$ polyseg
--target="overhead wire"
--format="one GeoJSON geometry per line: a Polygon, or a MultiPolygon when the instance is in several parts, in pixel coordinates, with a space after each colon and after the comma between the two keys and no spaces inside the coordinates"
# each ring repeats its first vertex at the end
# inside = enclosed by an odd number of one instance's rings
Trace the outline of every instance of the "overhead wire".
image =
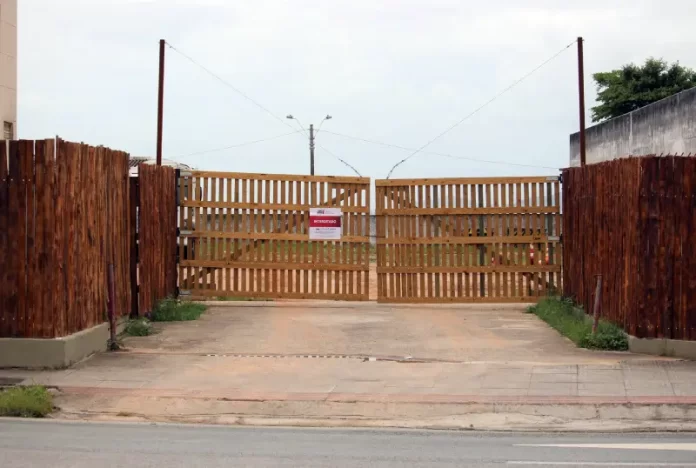
{"type": "Polygon", "coordinates": [[[246,146],[253,144],[258,143],[269,141],[302,132],[300,130],[295,130],[295,131],[282,134],[262,139],[250,141],[232,145],[191,153],[183,155],[177,156],[177,158],[186,158],[192,156],[231,149],[246,146]]]}
{"type": "Polygon", "coordinates": [[[388,173],[386,177],[388,180],[396,168],[418,154],[424,149],[434,142],[454,129],[473,116],[481,110],[505,94],[527,78],[560,55],[577,42],[575,40],[567,45],[520,78],[516,80],[510,85],[495,95],[483,104],[449,127],[442,132],[414,151],[410,155],[394,164],[388,173]]]}
{"type": "MultiPolygon", "coordinates": [[[[508,165],[515,166],[557,170],[560,168],[556,167],[538,165],[519,163],[505,161],[491,160],[454,155],[446,153],[429,151],[421,151],[425,154],[427,154],[451,158],[491,164],[508,165]]],[[[413,151],[416,149],[389,143],[352,136],[328,130],[324,130],[324,133],[326,133],[341,137],[358,141],[406,151],[413,151]]]]}
{"type": "MultiPolygon", "coordinates": [[[[203,70],[211,76],[244,98],[269,115],[291,129],[295,128],[287,122],[287,120],[280,117],[239,89],[194,59],[177,48],[169,42],[165,41],[166,45],[173,50],[189,61],[203,70]]],[[[360,173],[353,166],[324,147],[317,144],[318,147],[348,167],[361,177],[360,173]]],[[[306,134],[306,130],[302,127],[302,131],[306,134]]]]}
{"type": "MultiPolygon", "coordinates": [[[[363,175],[353,166],[343,159],[336,155],[326,148],[319,144],[315,140],[315,145],[348,167],[360,177],[363,175]]],[[[310,137],[306,128],[304,128],[299,120],[293,117],[293,120],[297,122],[301,131],[307,136],[308,140],[310,137]]],[[[316,137],[316,132],[315,135],[316,137]]]]}
{"type": "Polygon", "coordinates": [[[236,87],[191,57],[175,47],[170,43],[165,41],[168,47],[173,50],[192,63],[200,68],[220,82],[259,108],[284,125],[293,128],[286,120],[280,117],[236,87]]]}

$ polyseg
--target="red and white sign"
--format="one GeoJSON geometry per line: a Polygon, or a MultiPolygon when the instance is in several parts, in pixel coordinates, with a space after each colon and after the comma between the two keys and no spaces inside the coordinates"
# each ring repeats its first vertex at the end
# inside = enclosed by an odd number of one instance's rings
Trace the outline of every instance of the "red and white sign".
{"type": "Polygon", "coordinates": [[[309,227],[309,236],[310,240],[340,240],[342,232],[342,213],[340,208],[310,208],[309,227]]]}

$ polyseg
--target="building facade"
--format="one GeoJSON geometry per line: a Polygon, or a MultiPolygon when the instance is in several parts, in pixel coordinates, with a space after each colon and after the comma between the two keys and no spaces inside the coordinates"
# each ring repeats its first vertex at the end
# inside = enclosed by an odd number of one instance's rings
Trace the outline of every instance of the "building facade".
{"type": "Polygon", "coordinates": [[[17,0],[0,0],[0,122],[2,126],[0,139],[17,139],[17,8],[18,4],[17,0]]]}
{"type": "MultiPolygon", "coordinates": [[[[591,164],[629,156],[639,156],[651,154],[696,155],[696,88],[692,88],[623,115],[600,123],[586,129],[586,163],[591,164]]],[[[570,135],[570,167],[580,166],[579,132],[570,135]]]]}

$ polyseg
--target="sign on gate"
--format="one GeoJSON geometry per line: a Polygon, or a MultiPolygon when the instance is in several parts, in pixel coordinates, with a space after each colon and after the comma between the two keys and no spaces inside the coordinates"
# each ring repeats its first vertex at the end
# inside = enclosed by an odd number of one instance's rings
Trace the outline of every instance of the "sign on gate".
{"type": "Polygon", "coordinates": [[[342,231],[342,213],[341,208],[310,208],[309,229],[309,236],[310,240],[340,240],[342,231]]]}

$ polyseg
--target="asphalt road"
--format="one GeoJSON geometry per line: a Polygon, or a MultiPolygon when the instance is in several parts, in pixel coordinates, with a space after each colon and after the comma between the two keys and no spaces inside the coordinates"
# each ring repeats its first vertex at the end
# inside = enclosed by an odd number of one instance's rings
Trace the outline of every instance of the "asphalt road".
{"type": "Polygon", "coordinates": [[[385,430],[305,429],[179,425],[76,423],[50,421],[0,420],[0,468],[32,467],[154,467],[227,467],[236,466],[359,467],[395,467],[400,466],[435,467],[550,466],[663,467],[696,466],[696,437],[689,434],[535,434],[385,430]]]}

